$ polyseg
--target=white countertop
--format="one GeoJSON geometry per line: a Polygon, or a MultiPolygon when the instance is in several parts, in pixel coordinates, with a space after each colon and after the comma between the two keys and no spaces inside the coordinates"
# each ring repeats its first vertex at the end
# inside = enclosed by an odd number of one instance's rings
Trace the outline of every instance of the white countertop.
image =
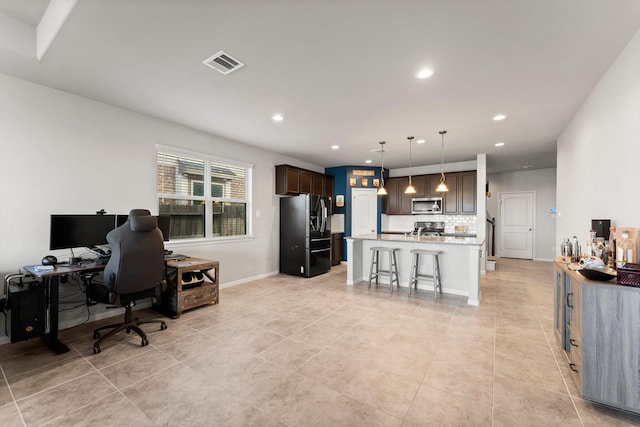
{"type": "Polygon", "coordinates": [[[410,242],[432,244],[451,244],[456,245],[479,246],[483,245],[485,241],[482,241],[476,237],[465,237],[443,236],[422,236],[418,237],[414,236],[406,236],[402,234],[366,234],[364,235],[350,236],[346,239],[365,240],[387,241],[404,242],[410,242]]]}

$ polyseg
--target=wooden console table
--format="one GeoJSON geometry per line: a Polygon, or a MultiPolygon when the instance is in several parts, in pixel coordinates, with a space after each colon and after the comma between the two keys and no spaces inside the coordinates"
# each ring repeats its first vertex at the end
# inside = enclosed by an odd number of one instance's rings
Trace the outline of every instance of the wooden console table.
{"type": "Polygon", "coordinates": [[[189,257],[183,260],[167,260],[166,267],[167,289],[162,298],[164,309],[178,318],[184,311],[207,304],[219,304],[219,262],[216,261],[189,257]],[[202,280],[197,280],[199,273],[203,274],[202,280]],[[188,277],[192,280],[184,280],[188,277]]]}

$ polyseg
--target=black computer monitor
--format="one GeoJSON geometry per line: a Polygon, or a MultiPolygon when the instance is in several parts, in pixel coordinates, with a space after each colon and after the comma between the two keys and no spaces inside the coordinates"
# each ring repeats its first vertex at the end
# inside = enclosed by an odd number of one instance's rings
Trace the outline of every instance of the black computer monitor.
{"type": "Polygon", "coordinates": [[[116,219],[115,215],[51,215],[50,230],[50,250],[86,247],[90,248],[99,245],[107,244],[106,234],[114,228],[116,219]]]}
{"type": "MultiPolygon", "coordinates": [[[[167,215],[161,215],[157,216],[156,215],[158,227],[161,231],[163,235],[163,240],[169,242],[170,238],[171,216],[167,215]]],[[[123,225],[126,221],[129,215],[118,214],[116,217],[116,227],[123,225]]]]}

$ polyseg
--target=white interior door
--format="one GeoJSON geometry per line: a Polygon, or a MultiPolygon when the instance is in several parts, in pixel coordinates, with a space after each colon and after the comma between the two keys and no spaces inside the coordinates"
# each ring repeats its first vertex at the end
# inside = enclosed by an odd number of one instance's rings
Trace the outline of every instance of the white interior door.
{"type": "Polygon", "coordinates": [[[377,235],[377,194],[375,189],[368,189],[354,188],[352,191],[351,221],[352,235],[354,236],[373,233],[377,235]]]}
{"type": "Polygon", "coordinates": [[[523,192],[519,193],[505,193],[500,195],[500,209],[501,214],[500,227],[501,232],[500,245],[500,256],[510,258],[533,259],[533,228],[534,194],[531,192],[523,192]]]}

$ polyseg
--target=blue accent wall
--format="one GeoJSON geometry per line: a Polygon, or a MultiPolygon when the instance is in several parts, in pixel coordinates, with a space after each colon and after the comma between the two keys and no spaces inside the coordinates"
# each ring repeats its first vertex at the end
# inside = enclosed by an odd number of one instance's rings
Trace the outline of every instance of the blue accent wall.
{"type": "MultiPolygon", "coordinates": [[[[352,235],[351,222],[351,192],[352,188],[376,188],[373,184],[373,179],[381,180],[380,167],[362,166],[340,166],[325,169],[325,174],[330,175],[334,177],[334,190],[333,199],[334,203],[333,214],[344,214],[344,231],[345,237],[352,235]],[[374,176],[357,176],[353,175],[353,170],[369,170],[374,172],[374,176]],[[344,195],[344,207],[335,207],[336,195],[344,195]],[[350,180],[355,179],[355,186],[350,186],[350,180]],[[367,186],[362,185],[362,179],[367,179],[367,186]]],[[[382,197],[378,197],[377,218],[377,227],[380,232],[381,229],[382,197]]],[[[346,240],[345,247],[343,252],[346,257],[346,240]]]]}

